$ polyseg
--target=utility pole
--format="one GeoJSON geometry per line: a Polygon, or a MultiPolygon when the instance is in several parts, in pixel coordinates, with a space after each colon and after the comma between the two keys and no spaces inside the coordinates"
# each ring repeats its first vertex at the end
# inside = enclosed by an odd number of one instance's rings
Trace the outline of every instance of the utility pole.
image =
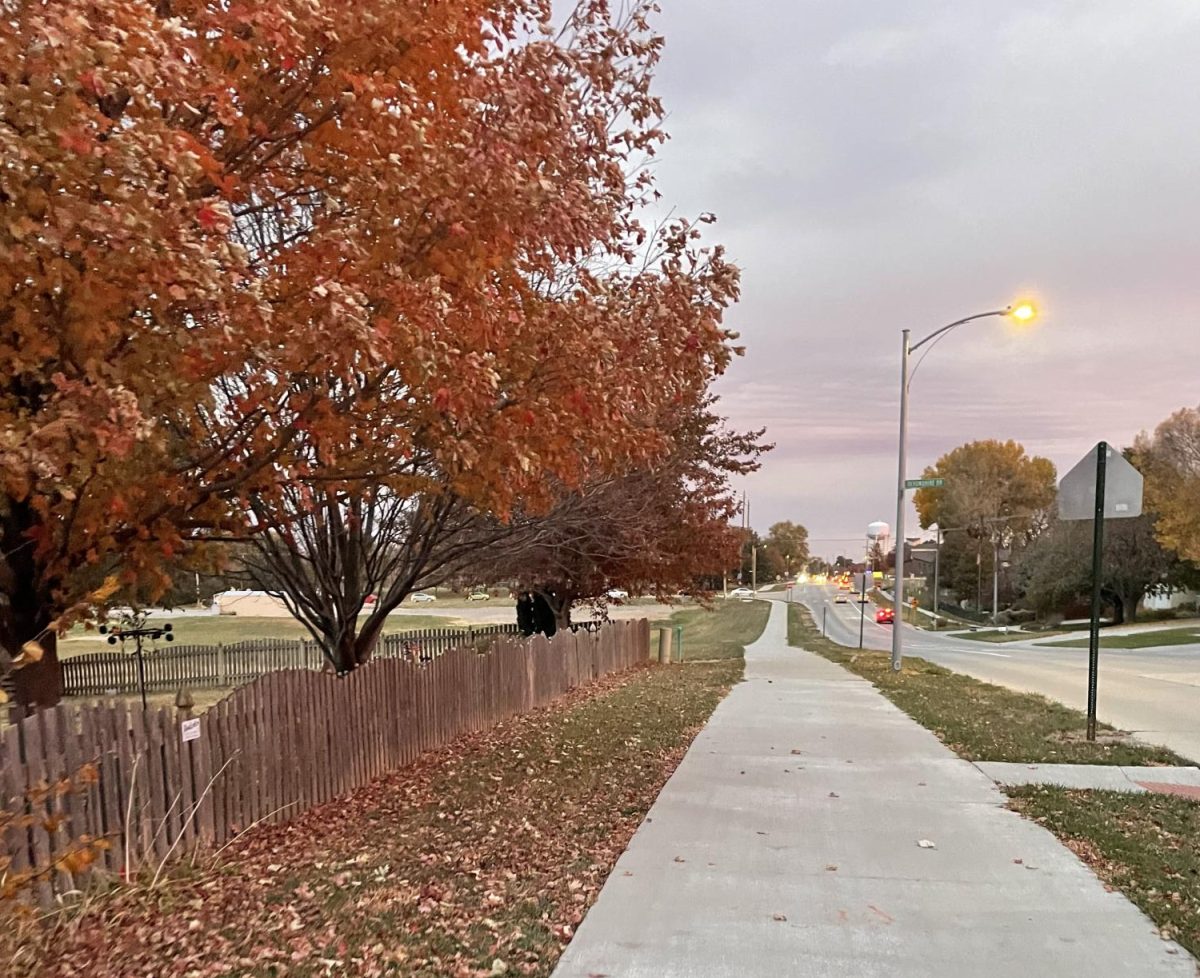
{"type": "Polygon", "coordinates": [[[932,607],[934,617],[933,622],[935,631],[937,630],[939,617],[939,593],[940,581],[939,577],[940,563],[940,552],[942,544],[942,530],[939,523],[937,533],[937,540],[935,554],[934,581],[934,586],[932,607]]]}
{"type": "Polygon", "coordinates": [[[993,542],[994,546],[993,559],[993,590],[992,623],[993,627],[998,626],[998,592],[999,570],[999,536],[994,536],[993,542]]]}

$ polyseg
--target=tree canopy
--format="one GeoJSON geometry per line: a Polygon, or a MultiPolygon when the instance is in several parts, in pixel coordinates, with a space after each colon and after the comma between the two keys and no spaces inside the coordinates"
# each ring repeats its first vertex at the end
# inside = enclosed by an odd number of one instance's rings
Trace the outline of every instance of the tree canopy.
{"type": "Polygon", "coordinates": [[[698,404],[738,350],[722,316],[738,294],[738,270],[700,237],[705,218],[645,229],[637,214],[654,193],[645,160],[664,137],[650,79],[663,42],[648,27],[649,1],[619,7],[584,0],[552,30],[549,2],[378,0],[321,5],[302,0],[215,5],[194,0],[28,3],[0,25],[0,152],[0,257],[6,297],[0,312],[0,354],[8,368],[0,387],[0,665],[34,639],[48,652],[18,676],[18,695],[29,703],[57,697],[53,634],[111,600],[152,600],[171,585],[167,565],[198,543],[286,533],[296,519],[332,499],[339,508],[369,487],[397,499],[456,500],[504,521],[520,506],[548,509],[559,485],[573,487],[670,450],[670,433],[645,426],[666,405],[698,404]]]}
{"type": "Polygon", "coordinates": [[[803,525],[789,521],[782,521],[774,524],[769,528],[766,540],[766,548],[770,553],[774,564],[781,568],[781,573],[785,573],[794,568],[798,570],[805,567],[809,556],[808,531],[803,525]]]}
{"type": "Polygon", "coordinates": [[[1014,441],[983,440],[964,444],[943,455],[934,466],[926,468],[924,477],[945,479],[944,487],[918,489],[913,496],[922,528],[937,524],[945,530],[960,527],[973,527],[982,535],[1002,534],[1005,538],[1035,531],[1045,522],[1048,509],[1056,498],[1056,471],[1052,461],[1038,456],[1029,457],[1022,445],[1014,441]]]}
{"type": "MultiPolygon", "coordinates": [[[[1157,542],[1153,517],[1144,515],[1136,518],[1105,520],[1103,561],[1102,594],[1114,606],[1117,622],[1136,621],[1139,603],[1143,597],[1174,583],[1180,572],[1176,559],[1157,542]]],[[[1015,564],[1018,582],[1027,602],[1041,613],[1060,609],[1065,604],[1089,594],[1091,589],[1092,521],[1055,521],[1019,555],[1015,564]]]]}
{"type": "Polygon", "coordinates": [[[1132,454],[1134,463],[1145,475],[1145,507],[1156,514],[1156,532],[1161,543],[1184,559],[1200,564],[1200,408],[1182,408],[1160,423],[1152,434],[1144,432],[1136,439],[1132,454]]]}

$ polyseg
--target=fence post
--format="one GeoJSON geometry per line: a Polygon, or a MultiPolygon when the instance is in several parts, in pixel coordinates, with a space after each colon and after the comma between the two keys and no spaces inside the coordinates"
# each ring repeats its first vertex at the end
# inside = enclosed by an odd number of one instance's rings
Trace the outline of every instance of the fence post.
{"type": "Polygon", "coordinates": [[[218,643],[217,650],[218,684],[223,687],[229,685],[228,678],[228,667],[225,647],[223,643],[218,643]]]}
{"type": "Polygon", "coordinates": [[[659,637],[658,658],[660,663],[665,664],[669,664],[671,660],[672,634],[672,629],[668,626],[659,629],[659,637]]]}

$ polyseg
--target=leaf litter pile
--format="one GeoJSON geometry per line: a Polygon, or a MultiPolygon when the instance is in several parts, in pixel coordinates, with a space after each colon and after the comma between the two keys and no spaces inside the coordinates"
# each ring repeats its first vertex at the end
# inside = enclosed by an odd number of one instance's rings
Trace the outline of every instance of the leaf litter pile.
{"type": "Polygon", "coordinates": [[[0,927],[0,958],[6,975],[108,976],[443,976],[548,975],[650,805],[698,730],[742,671],[740,662],[644,670],[602,680],[565,697],[551,708],[511,719],[282,825],[254,828],[218,855],[179,865],[157,887],[121,886],[99,895],[52,928],[0,927]]]}

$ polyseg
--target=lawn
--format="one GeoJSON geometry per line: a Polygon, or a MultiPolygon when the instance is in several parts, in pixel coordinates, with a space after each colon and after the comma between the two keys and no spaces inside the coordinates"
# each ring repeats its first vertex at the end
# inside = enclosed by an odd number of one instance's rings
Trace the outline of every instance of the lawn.
{"type": "MultiPolygon", "coordinates": [[[[291,639],[310,638],[309,633],[299,621],[290,617],[245,617],[233,615],[168,617],[148,620],[151,626],[168,621],[172,623],[176,644],[197,645],[229,644],[245,640],[267,638],[291,639]]],[[[429,615],[406,615],[389,617],[385,626],[385,633],[410,631],[431,628],[464,628],[468,624],[460,619],[429,615]]],[[[64,658],[86,652],[113,651],[104,636],[77,626],[58,645],[59,656],[64,658]]]]}
{"type": "MultiPolygon", "coordinates": [[[[750,644],[762,634],[769,616],[770,604],[766,601],[721,600],[711,610],[699,607],[687,608],[674,612],[669,618],[652,621],[652,627],[683,625],[682,645],[683,662],[691,662],[743,658],[745,646],[750,644]]],[[[676,648],[675,653],[677,659],[680,650],[676,648]]]]}
{"type": "MultiPolygon", "coordinates": [[[[1142,631],[1122,635],[1102,636],[1101,634],[1101,648],[1131,649],[1192,644],[1200,644],[1200,629],[1196,625],[1187,627],[1142,631]]],[[[1087,649],[1090,645],[1087,638],[1060,642],[1045,643],[1047,647],[1087,649]]]]}
{"type": "Polygon", "coordinates": [[[635,830],[701,725],[742,672],[740,662],[651,668],[600,681],[566,696],[553,707],[504,722],[281,826],[262,826],[246,833],[222,854],[174,869],[157,889],[125,885],[99,897],[70,925],[41,931],[0,921],[0,975],[50,978],[215,975],[304,978],[343,974],[422,978],[500,975],[547,976],[635,830]]]}
{"type": "Polygon", "coordinates": [[[985,629],[977,631],[957,633],[950,637],[957,639],[964,639],[973,641],[993,643],[1003,643],[1038,639],[1059,633],[1052,632],[1036,632],[1004,631],[1000,629],[985,629]]]}
{"type": "MultiPolygon", "coordinates": [[[[900,674],[892,673],[888,653],[849,649],[821,637],[807,610],[793,604],[789,610],[789,641],[841,664],[874,683],[883,694],[966,759],[1034,763],[1085,763],[1127,765],[1182,764],[1187,762],[1166,748],[1144,745],[1125,738],[1102,737],[1095,744],[1085,741],[1086,715],[1037,695],[1016,692],[950,671],[916,657],[906,657],[900,674]]],[[[1114,734],[1113,728],[1100,724],[1100,734],[1114,734]]]]}
{"type": "Polygon", "coordinates": [[[1195,955],[1200,955],[1200,804],[1175,796],[1101,791],[1081,791],[1039,786],[1009,789],[1012,808],[1048,827],[1107,883],[1119,889],[1155,921],[1163,935],[1174,939],[1195,955]]]}

